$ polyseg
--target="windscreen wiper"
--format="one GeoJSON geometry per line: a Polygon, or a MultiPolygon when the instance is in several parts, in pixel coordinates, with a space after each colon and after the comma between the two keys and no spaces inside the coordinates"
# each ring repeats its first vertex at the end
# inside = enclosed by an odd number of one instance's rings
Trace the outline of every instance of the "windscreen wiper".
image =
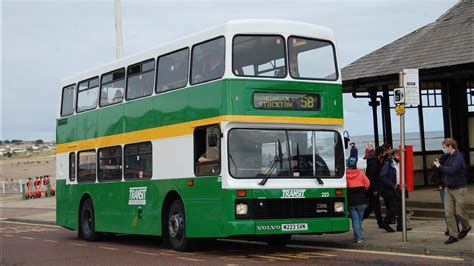
{"type": "Polygon", "coordinates": [[[270,177],[278,162],[280,163],[280,170],[282,169],[283,157],[280,140],[278,138],[278,153],[274,158],[267,173],[265,173],[263,178],[259,184],[260,185],[262,186],[266,184],[266,183],[270,177]]]}
{"type": "MultiPolygon", "coordinates": [[[[297,168],[299,172],[300,173],[301,173],[300,158],[299,146],[297,142],[296,150],[297,148],[297,153],[296,157],[297,161],[297,168]]],[[[320,176],[317,176],[315,171],[313,170],[315,169],[311,169],[312,175],[314,177],[315,177],[320,185],[323,185],[324,183],[320,176]]],[[[315,163],[314,161],[313,164],[315,163]]]]}
{"type": "Polygon", "coordinates": [[[321,177],[315,174],[317,173],[314,171],[313,172],[313,178],[314,176],[320,185],[324,185],[324,183],[321,177]]]}

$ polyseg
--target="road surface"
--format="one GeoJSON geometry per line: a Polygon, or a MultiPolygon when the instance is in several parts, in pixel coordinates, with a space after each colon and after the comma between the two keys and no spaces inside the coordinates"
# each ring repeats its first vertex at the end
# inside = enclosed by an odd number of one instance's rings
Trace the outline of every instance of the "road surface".
{"type": "Polygon", "coordinates": [[[168,265],[284,265],[304,264],[309,265],[378,265],[382,264],[399,265],[413,264],[426,265],[436,265],[459,264],[471,265],[472,261],[466,261],[459,258],[440,257],[358,250],[353,250],[295,245],[279,250],[273,250],[263,243],[231,240],[221,240],[199,247],[196,251],[184,253],[174,251],[162,246],[160,238],[143,236],[121,235],[109,240],[98,242],[88,242],[77,239],[77,233],[60,227],[45,225],[0,221],[0,265],[20,264],[35,265],[72,265],[76,264],[99,265],[147,265],[151,264],[168,265]]]}

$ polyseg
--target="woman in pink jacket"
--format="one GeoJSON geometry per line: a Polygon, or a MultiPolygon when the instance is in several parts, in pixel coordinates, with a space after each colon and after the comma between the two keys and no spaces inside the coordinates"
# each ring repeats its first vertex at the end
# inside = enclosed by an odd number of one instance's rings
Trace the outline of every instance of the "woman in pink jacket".
{"type": "Polygon", "coordinates": [[[370,185],[370,182],[366,175],[363,172],[356,168],[357,161],[350,157],[347,162],[346,178],[347,182],[348,194],[348,202],[350,214],[351,214],[352,226],[354,234],[354,242],[361,243],[365,240],[363,234],[362,224],[364,212],[368,205],[367,191],[370,185]]]}

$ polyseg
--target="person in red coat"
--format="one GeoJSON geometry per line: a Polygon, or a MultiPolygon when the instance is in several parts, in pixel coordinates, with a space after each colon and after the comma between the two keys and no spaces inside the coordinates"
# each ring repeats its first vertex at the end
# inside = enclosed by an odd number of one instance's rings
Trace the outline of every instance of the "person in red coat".
{"type": "Polygon", "coordinates": [[[347,164],[346,176],[348,192],[348,200],[349,210],[351,215],[352,225],[354,236],[354,242],[361,243],[365,240],[363,236],[362,222],[365,210],[368,205],[367,191],[370,186],[370,182],[366,175],[356,167],[357,161],[353,158],[349,158],[347,164]]]}

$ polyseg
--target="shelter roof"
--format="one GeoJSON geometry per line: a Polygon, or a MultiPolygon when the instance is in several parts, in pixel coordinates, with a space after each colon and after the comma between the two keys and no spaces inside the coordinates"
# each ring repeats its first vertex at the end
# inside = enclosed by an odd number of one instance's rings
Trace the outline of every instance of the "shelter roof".
{"type": "Polygon", "coordinates": [[[366,79],[372,79],[376,77],[390,76],[395,77],[401,69],[412,68],[420,69],[420,73],[424,70],[449,67],[474,63],[474,31],[473,27],[474,7],[474,0],[461,0],[442,15],[435,21],[416,30],[369,54],[360,58],[342,69],[342,76],[344,84],[348,84],[357,80],[366,79]]]}

